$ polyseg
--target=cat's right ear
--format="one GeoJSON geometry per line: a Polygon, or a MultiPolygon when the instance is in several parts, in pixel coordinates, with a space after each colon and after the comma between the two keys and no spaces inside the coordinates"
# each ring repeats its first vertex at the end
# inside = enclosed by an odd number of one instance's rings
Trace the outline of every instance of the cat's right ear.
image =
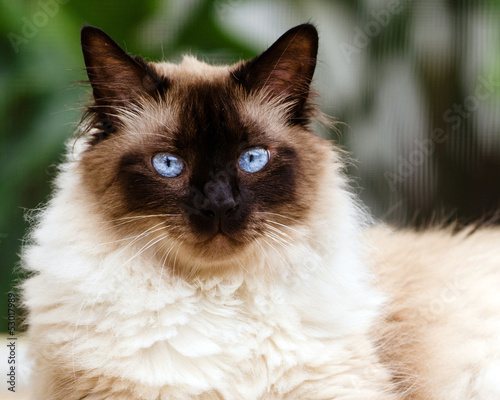
{"type": "Polygon", "coordinates": [[[124,106],[140,96],[151,95],[158,91],[163,82],[141,57],[132,57],[128,54],[108,35],[100,29],[92,26],[85,26],[81,31],[81,44],[88,77],[93,90],[93,94],[95,101],[94,111],[112,120],[115,107],[124,106]]]}

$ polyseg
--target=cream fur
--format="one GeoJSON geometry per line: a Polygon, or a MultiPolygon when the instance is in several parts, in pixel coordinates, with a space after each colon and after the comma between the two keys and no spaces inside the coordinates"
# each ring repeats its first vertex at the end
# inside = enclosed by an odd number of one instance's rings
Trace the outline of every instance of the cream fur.
{"type": "Polygon", "coordinates": [[[376,228],[369,233],[372,242],[376,248],[373,253],[384,290],[392,299],[386,310],[389,317],[381,329],[386,342],[382,349],[382,356],[389,366],[398,371],[401,378],[401,386],[408,398],[441,400],[450,399],[500,399],[500,271],[500,229],[486,228],[473,233],[469,229],[456,234],[436,229],[424,233],[406,232],[392,232],[388,229],[376,228]]]}
{"type": "Polygon", "coordinates": [[[25,268],[38,273],[24,283],[25,301],[30,311],[29,318],[32,354],[36,363],[34,399],[77,399],[83,393],[93,393],[93,386],[106,388],[87,399],[176,399],[199,398],[252,399],[289,398],[390,399],[388,374],[378,361],[371,333],[384,298],[370,285],[370,278],[360,258],[357,230],[360,223],[357,210],[338,170],[340,163],[332,159],[329,182],[318,198],[317,216],[303,232],[292,231],[290,247],[281,249],[260,242],[263,249],[244,259],[238,273],[223,277],[186,279],[169,272],[173,268],[163,268],[153,252],[141,250],[143,243],[128,247],[122,242],[111,242],[106,223],[82,190],[77,167],[80,149],[74,149],[59,178],[56,192],[33,233],[34,244],[26,248],[23,256],[25,268]],[[70,391],[53,386],[56,380],[76,388],[70,391]]]}
{"type": "MultiPolygon", "coordinates": [[[[487,400],[500,398],[500,250],[500,231],[491,229],[454,235],[437,230],[423,233],[393,232],[379,228],[366,229],[364,213],[348,190],[338,153],[331,148],[309,221],[291,228],[283,227],[287,240],[279,246],[270,236],[259,240],[223,273],[186,275],[179,273],[190,260],[177,246],[167,265],[149,241],[118,237],[85,187],[78,165],[86,144],[81,139],[68,147],[68,158],[58,178],[55,193],[39,220],[23,253],[23,267],[33,274],[23,285],[25,303],[29,310],[31,352],[34,362],[33,400],[110,399],[131,400],[188,399],[428,399],[487,400]]],[[[228,70],[207,67],[188,57],[183,70],[192,72],[189,79],[206,79],[228,70]]],[[[251,120],[265,115],[255,101],[243,110],[251,120]]],[[[131,113],[127,122],[130,132],[143,132],[135,118],[131,113]]],[[[172,64],[160,64],[158,68],[175,75],[172,64]]],[[[175,122],[175,112],[159,116],[175,122]]]]}

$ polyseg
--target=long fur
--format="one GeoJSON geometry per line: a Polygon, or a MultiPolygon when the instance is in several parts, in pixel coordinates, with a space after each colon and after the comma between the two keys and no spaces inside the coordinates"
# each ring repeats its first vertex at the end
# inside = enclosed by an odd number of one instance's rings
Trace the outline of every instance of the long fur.
{"type": "MultiPolygon", "coordinates": [[[[58,178],[56,194],[43,214],[33,236],[34,244],[24,251],[25,268],[38,272],[24,284],[26,304],[32,312],[29,320],[33,354],[39,369],[35,390],[39,399],[76,399],[99,382],[119,382],[108,386],[105,398],[210,398],[214,396],[239,399],[272,398],[391,398],[383,389],[388,387],[386,372],[377,362],[371,329],[384,298],[370,286],[370,279],[360,257],[357,229],[359,217],[342,178],[337,175],[333,188],[330,182],[318,199],[318,215],[305,232],[276,225],[279,234],[263,238],[260,250],[249,260],[241,260],[237,274],[222,278],[188,279],[175,275],[175,256],[171,268],[161,264],[147,244],[135,244],[135,238],[110,243],[105,221],[86,217],[94,206],[86,201],[77,172],[78,150],[74,150],[58,178]],[[54,388],[47,383],[60,379],[59,373],[68,387],[54,388]]],[[[331,174],[325,173],[325,179],[332,179],[339,167],[332,152],[331,174]]]]}
{"type": "MultiPolygon", "coordinates": [[[[27,306],[31,355],[34,361],[33,400],[271,399],[500,399],[500,387],[495,379],[500,374],[500,286],[498,229],[479,230],[470,235],[438,231],[420,233],[387,231],[382,228],[369,228],[367,216],[350,191],[339,150],[311,133],[302,123],[285,118],[291,108],[298,114],[297,104],[270,97],[267,91],[240,93],[234,109],[245,123],[256,125],[303,153],[299,161],[303,172],[292,205],[306,211],[296,217],[261,210],[255,212],[260,234],[252,236],[244,250],[222,261],[206,260],[187,245],[188,230],[177,234],[167,222],[179,216],[122,212],[115,186],[117,153],[138,148],[165,125],[173,131],[183,111],[175,106],[178,97],[161,97],[151,101],[139,97],[131,104],[113,105],[113,117],[124,134],[95,139],[99,126],[91,127],[84,137],[68,145],[67,160],[61,167],[53,197],[40,215],[23,252],[23,266],[32,276],[23,283],[24,302],[27,306]],[[312,194],[302,187],[314,188],[312,194]]],[[[150,65],[151,71],[181,84],[219,84],[235,69],[211,67],[188,56],[180,66],[166,63],[150,65]]]]}

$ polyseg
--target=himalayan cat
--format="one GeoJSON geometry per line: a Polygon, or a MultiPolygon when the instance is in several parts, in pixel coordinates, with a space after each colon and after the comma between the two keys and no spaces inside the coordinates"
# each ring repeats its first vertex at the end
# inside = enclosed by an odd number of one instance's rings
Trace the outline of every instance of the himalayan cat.
{"type": "Polygon", "coordinates": [[[319,115],[313,104],[310,85],[316,63],[319,36],[314,26],[305,23],[288,31],[256,59],[229,66],[211,66],[186,56],[180,64],[148,62],[128,55],[104,32],[90,25],[82,29],[83,54],[94,98],[79,137],[68,146],[67,158],[57,178],[55,192],[32,231],[21,259],[30,276],[23,284],[33,365],[33,400],[288,399],[464,399],[500,399],[500,231],[496,229],[465,230],[457,234],[436,229],[422,234],[373,226],[349,188],[344,172],[344,155],[330,143],[314,134],[309,125],[319,115]]]}

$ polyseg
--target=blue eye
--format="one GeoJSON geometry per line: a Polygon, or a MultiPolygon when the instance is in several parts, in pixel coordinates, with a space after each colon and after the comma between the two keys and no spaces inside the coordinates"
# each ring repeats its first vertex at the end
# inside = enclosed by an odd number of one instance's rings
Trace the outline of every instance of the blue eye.
{"type": "Polygon", "coordinates": [[[172,178],[178,176],[182,171],[184,167],[182,160],[172,155],[165,153],[159,153],[152,157],[152,163],[157,172],[166,177],[172,178]]]}
{"type": "Polygon", "coordinates": [[[238,161],[240,168],[244,171],[248,173],[254,173],[260,171],[268,162],[270,158],[270,154],[268,150],[260,147],[256,147],[248,150],[241,154],[238,161]]]}

